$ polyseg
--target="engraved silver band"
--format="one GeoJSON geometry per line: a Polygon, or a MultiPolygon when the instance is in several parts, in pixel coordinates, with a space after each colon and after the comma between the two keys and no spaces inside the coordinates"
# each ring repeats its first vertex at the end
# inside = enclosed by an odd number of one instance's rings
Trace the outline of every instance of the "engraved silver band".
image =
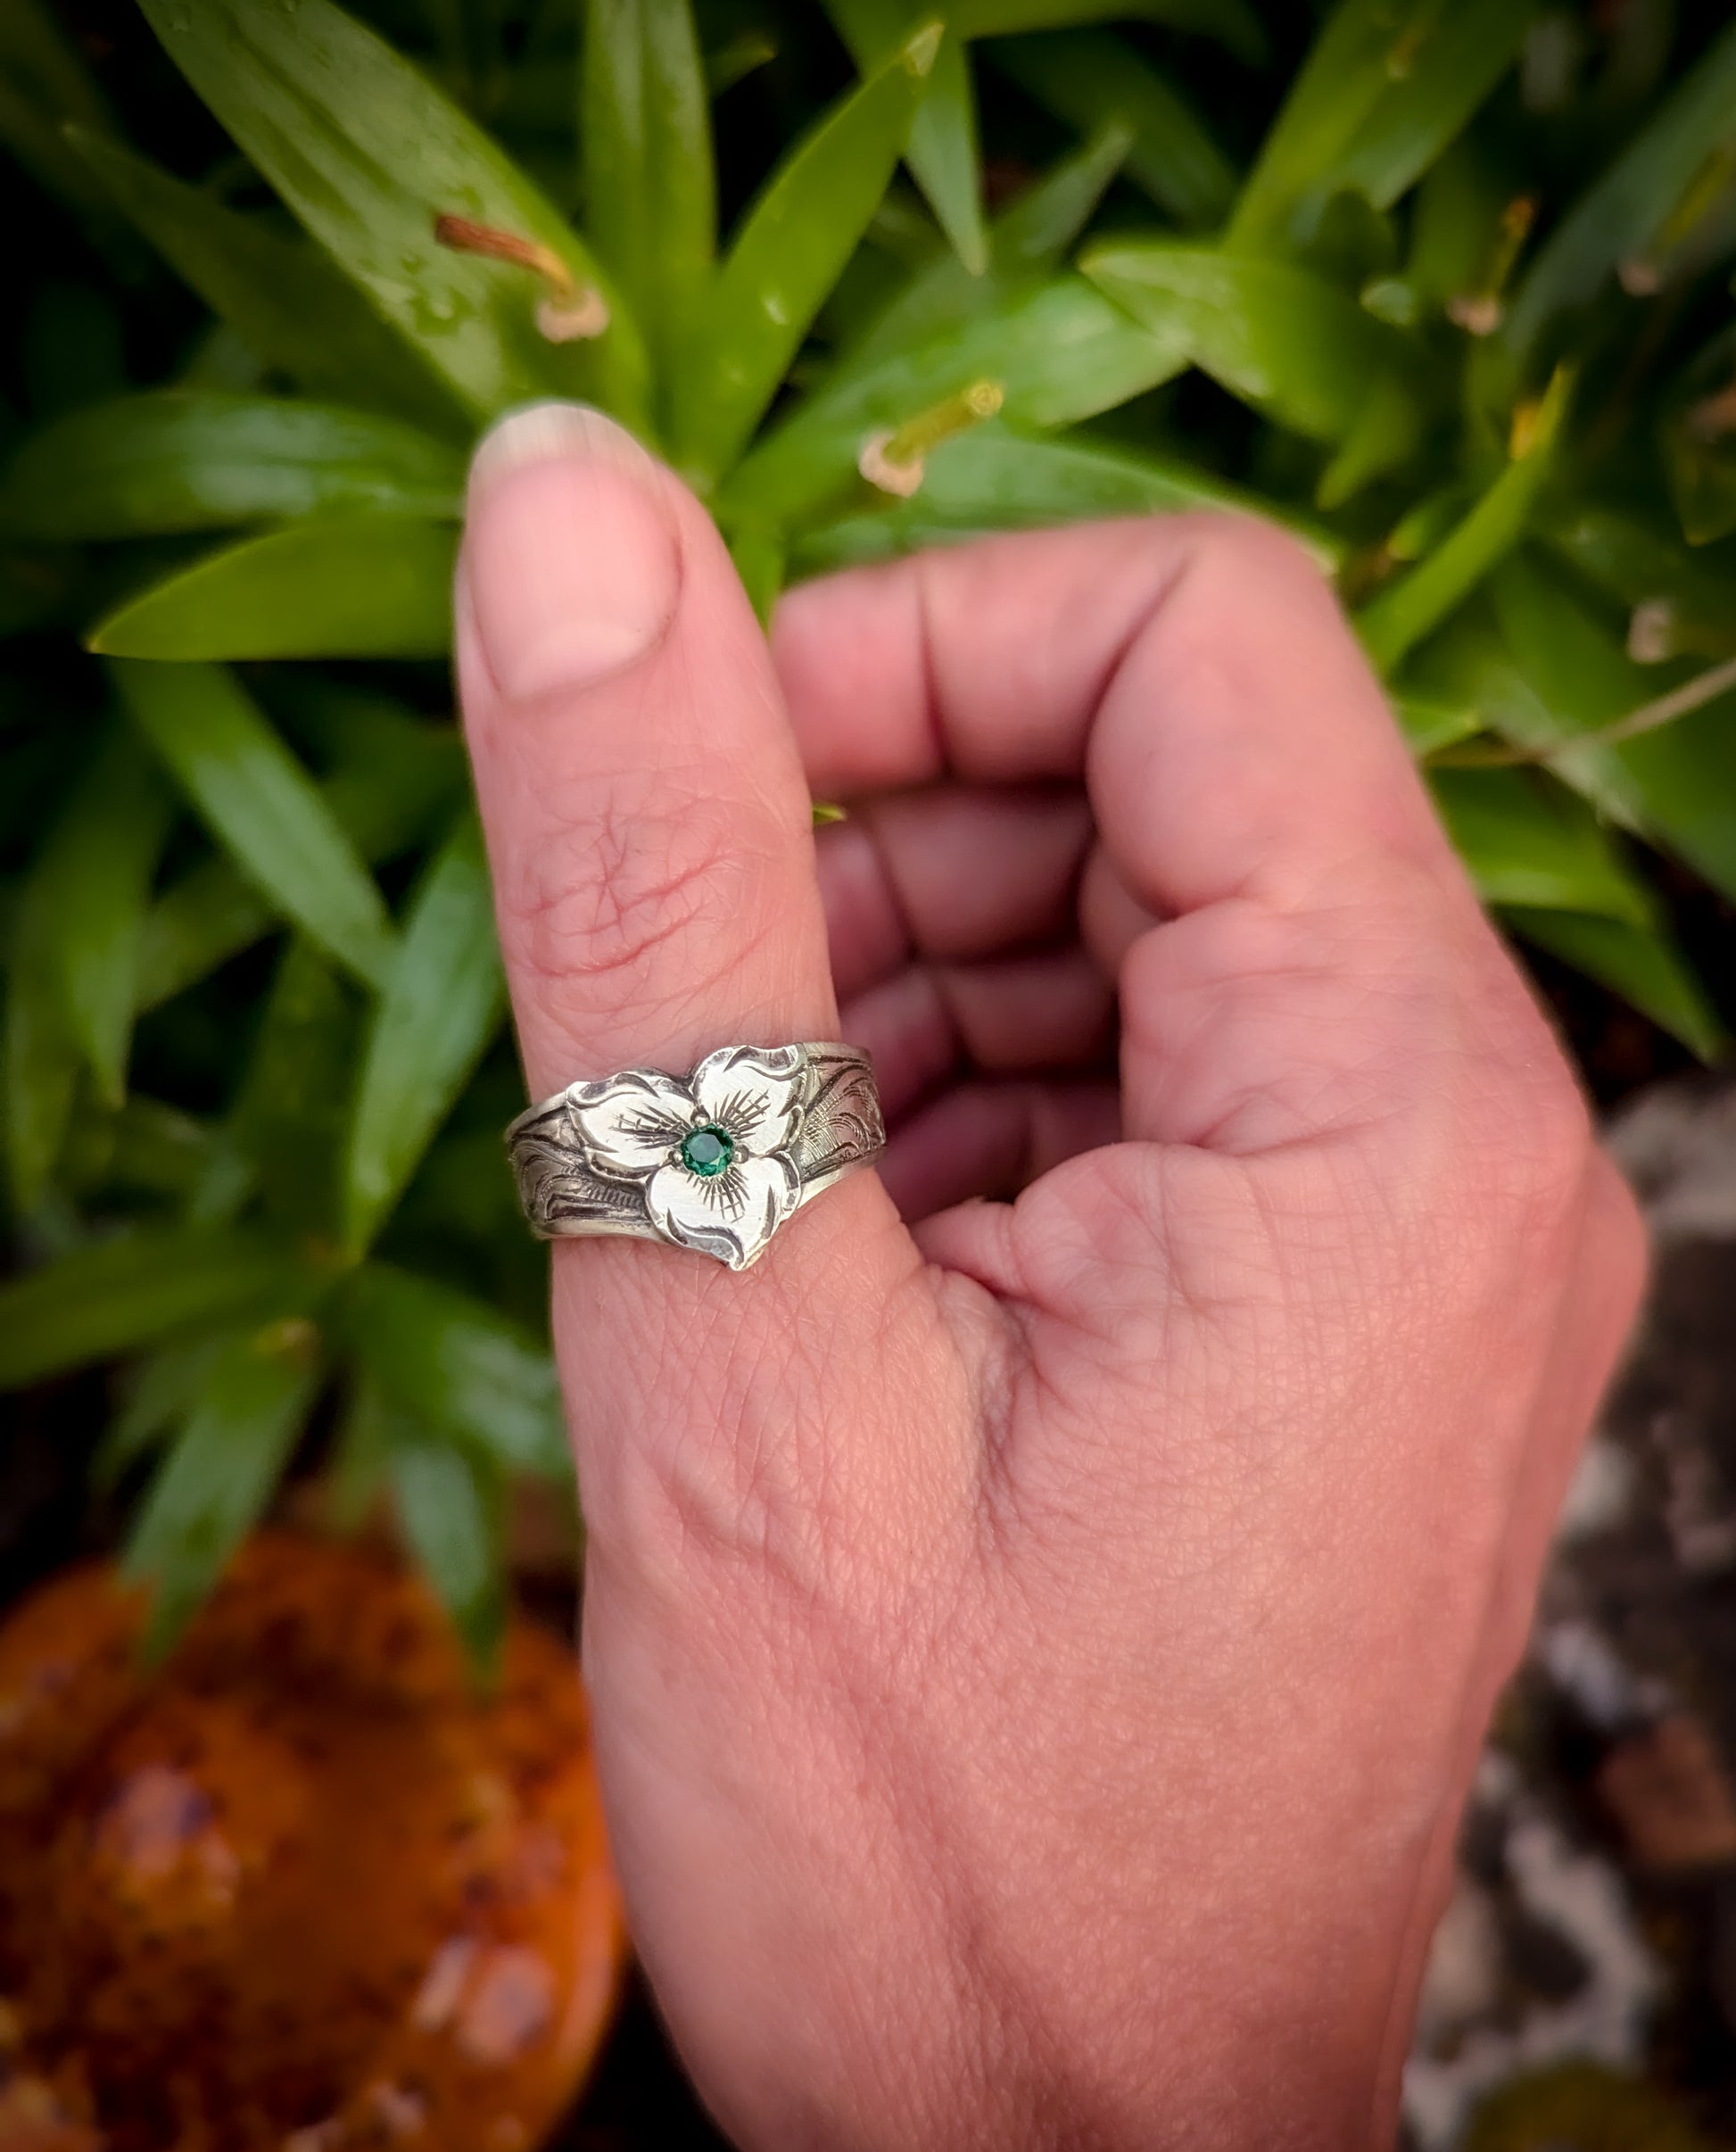
{"type": "Polygon", "coordinates": [[[823,1040],[775,1047],[729,1046],[706,1055],[682,1078],[645,1066],[578,1082],[517,1117],[505,1134],[521,1201],[533,1230],[544,1238],[615,1234],[657,1239],[713,1256],[736,1271],[749,1267],[794,1212],[846,1174],[873,1161],[884,1146],[884,1127],[871,1057],[849,1045],[823,1040]]]}

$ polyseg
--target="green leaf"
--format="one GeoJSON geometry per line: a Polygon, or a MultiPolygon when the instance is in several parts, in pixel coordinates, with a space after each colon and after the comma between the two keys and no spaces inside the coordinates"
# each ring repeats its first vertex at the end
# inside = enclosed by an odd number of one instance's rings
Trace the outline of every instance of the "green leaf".
{"type": "Polygon", "coordinates": [[[384,1395],[430,1428],[516,1469],[560,1477],[569,1468],[558,1387],[551,1358],[527,1333],[492,1309],[448,1286],[372,1261],[355,1274],[343,1299],[341,1319],[351,1350],[384,1395]]]}
{"type": "Polygon", "coordinates": [[[229,674],[212,666],[147,665],[121,661],[111,669],[128,711],[242,873],[288,918],[362,981],[378,983],[387,975],[396,940],[377,888],[305,770],[229,674]]]}
{"type": "Polygon", "coordinates": [[[1409,650],[1444,619],[1522,540],[1552,467],[1556,445],[1565,421],[1572,385],[1567,369],[1558,369],[1522,448],[1473,508],[1418,566],[1366,605],[1357,618],[1358,630],[1373,662],[1384,673],[1392,673],[1409,650]]]}
{"type": "Polygon", "coordinates": [[[225,1321],[293,1293],[297,1271],[289,1255],[268,1240],[233,1230],[197,1228],[129,1234],[88,1246],[0,1286],[0,1389],[16,1388],[150,1344],[173,1331],[225,1321]]]}
{"type": "Polygon", "coordinates": [[[835,106],[789,152],[750,210],[716,277],[705,329],[676,378],[674,431],[681,455],[707,471],[721,471],[737,458],[780,384],[808,325],[843,269],[880,198],[901,150],[922,82],[934,64],[939,33],[932,25],[914,37],[880,70],[835,106]]]}
{"type": "MultiPolygon", "coordinates": [[[[1263,503],[1194,466],[1071,438],[1055,440],[1022,436],[995,422],[948,441],[929,456],[921,488],[910,499],[812,531],[800,542],[795,561],[800,574],[888,558],[999,529],[1043,527],[1101,517],[1174,512],[1205,507],[1268,514],[1263,503]]],[[[1327,570],[1336,567],[1342,548],[1326,534],[1305,525],[1294,530],[1327,570]]]]}
{"type": "Polygon", "coordinates": [[[559,211],[498,146],[390,46],[327,0],[298,0],[294,8],[257,5],[257,0],[140,0],[171,59],[340,269],[360,286],[382,317],[420,352],[475,416],[489,418],[517,401],[553,393],[585,395],[632,421],[643,418],[645,354],[624,306],[559,211]],[[601,292],[609,308],[609,326],[591,343],[550,343],[536,325],[542,286],[522,268],[439,245],[434,226],[440,215],[453,215],[550,250],[576,289],[601,292]]]}
{"type": "Polygon", "coordinates": [[[1406,378],[1411,360],[1404,339],[1328,283],[1289,264],[1185,243],[1118,241],[1095,246],[1080,261],[1085,275],[1153,332],[1185,343],[1203,370],[1277,423],[1313,438],[1336,442],[1349,434],[1377,385],[1406,378]]]}
{"type": "Polygon", "coordinates": [[[1520,286],[1500,331],[1499,344],[1514,376],[1522,374],[1541,335],[1558,317],[1592,300],[1621,263],[1641,258],[1713,153],[1736,140],[1736,26],[1732,26],[1712,45],[1660,105],[1647,124],[1550,236],[1520,286]]]}
{"type": "Polygon", "coordinates": [[[926,342],[861,368],[843,369],[766,437],[732,475],[723,497],[724,513],[773,526],[843,504],[851,493],[862,494],[857,461],[873,435],[892,429],[986,379],[1003,390],[1002,417],[1037,429],[1064,426],[1112,407],[1175,375],[1187,363],[1188,347],[1183,328],[1147,328],[1078,277],[1064,277],[1034,289],[1021,290],[990,311],[926,342]]]}
{"type": "Polygon", "coordinates": [[[733,564],[762,629],[769,633],[773,610],[784,584],[788,562],[787,549],[778,535],[750,528],[734,530],[730,538],[730,550],[733,564]]]}
{"type": "Polygon", "coordinates": [[[309,1324],[291,1320],[232,1342],[214,1357],[189,1419],[153,1482],[130,1537],[124,1567],[128,1577],[150,1581],[153,1593],[145,1647],[154,1658],[167,1651],[218,1580],[240,1542],[262,1513],[286,1463],[320,1380],[317,1340],[309,1324]]]}
{"type": "Polygon", "coordinates": [[[456,519],[462,508],[465,465],[458,449],[410,427],[364,412],[277,399],[180,389],[158,391],[82,409],[29,437],[12,460],[0,492],[0,523],[31,537],[54,541],[98,540],[196,530],[354,508],[456,519]]]}
{"type": "Polygon", "coordinates": [[[1036,100],[1085,136],[1118,122],[1131,129],[1133,139],[1126,159],[1127,174],[1160,206],[1186,226],[1213,226],[1228,211],[1237,176],[1221,149],[1172,86],[1129,45],[1109,31],[1085,31],[999,40],[990,48],[996,63],[1036,100]]]}
{"type": "Polygon", "coordinates": [[[316,948],[299,938],[292,939],[277,968],[244,1076],[225,1132],[224,1156],[213,1163],[226,1184],[259,1188],[269,1216],[287,1231],[335,1240],[340,1226],[341,1171],[360,1032],[358,1005],[316,948]]]}
{"type": "Polygon", "coordinates": [[[1698,977],[1675,946],[1659,931],[1613,920],[1558,911],[1506,906],[1501,915],[1511,927],[1528,940],[1615,991],[1708,1064],[1722,1058],[1730,1045],[1729,1035],[1698,977]]]}
{"type": "Polygon", "coordinates": [[[105,1431],[92,1465],[93,1477],[98,1486],[110,1492],[132,1465],[165,1441],[177,1426],[191,1414],[215,1357],[232,1339],[219,1332],[172,1341],[143,1356],[129,1372],[125,1400],[105,1431]]]}
{"type": "Polygon", "coordinates": [[[487,1469],[477,1458],[441,1442],[401,1438],[393,1444],[390,1469],[398,1513],[408,1543],[475,1663],[487,1673],[496,1667],[507,1615],[503,1487],[499,1471],[487,1469]]]}
{"type": "Polygon", "coordinates": [[[8,0],[0,10],[0,139],[40,186],[81,212],[112,213],[106,195],[64,138],[62,129],[71,122],[99,128],[109,124],[105,103],[56,12],[38,0],[8,0]]]}
{"type": "Polygon", "coordinates": [[[1505,734],[1528,751],[1556,748],[1550,765],[1616,818],[1626,820],[1684,860],[1725,896],[1736,899],[1736,726],[1729,695],[1665,727],[1617,745],[1573,749],[1575,734],[1612,724],[1681,680],[1682,667],[1638,666],[1628,658],[1621,644],[1542,563],[1523,553],[1507,562],[1491,584],[1502,633],[1529,699],[1509,697],[1496,716],[1505,734]]]}
{"type": "Polygon", "coordinates": [[[1736,330],[1725,329],[1698,354],[1667,393],[1659,418],[1659,438],[1671,499],[1685,536],[1693,546],[1709,545],[1736,530],[1736,426],[1730,422],[1731,382],[1736,375],[1736,330]]]}
{"type": "Polygon", "coordinates": [[[8,1171],[14,1202],[27,1214],[41,1202],[65,1141],[79,1087],[80,1055],[50,950],[51,916],[28,884],[13,923],[8,973],[4,1065],[4,1099],[8,1171]]]}
{"type": "Polygon", "coordinates": [[[301,522],[230,545],[154,584],[108,614],[86,637],[87,649],[112,656],[166,661],[324,657],[421,657],[442,655],[451,648],[451,593],[459,538],[454,526],[412,516],[354,513],[301,522]]]}
{"type": "Polygon", "coordinates": [[[1453,842],[1485,902],[1584,913],[1650,927],[1655,908],[1648,890],[1623,862],[1593,812],[1573,794],[1540,773],[1520,769],[1437,769],[1431,773],[1431,789],[1453,842]]]}
{"type": "MultiPolygon", "coordinates": [[[[905,157],[964,270],[976,277],[986,269],[989,257],[980,188],[978,128],[974,87],[963,46],[955,35],[943,41],[911,125],[905,157]]],[[[862,75],[872,75],[922,23],[921,0],[827,0],[827,11],[862,75]]]]}
{"type": "Polygon", "coordinates": [[[70,1030],[95,1078],[100,1097],[117,1106],[124,1095],[126,1067],[135,1006],[139,938],[152,884],[170,824],[174,796],[133,732],[117,728],[102,742],[48,840],[35,870],[32,903],[42,906],[43,952],[54,977],[70,1030]]]}
{"type": "Polygon", "coordinates": [[[1228,236],[1232,247],[1283,246],[1335,193],[1357,189],[1378,209],[1388,208],[1435,161],[1513,62],[1534,12],[1531,0],[1342,0],[1310,50],[1237,203],[1228,236]]]}
{"type": "Polygon", "coordinates": [[[1269,54],[1264,27],[1246,0],[953,0],[947,17],[956,36],[963,39],[1071,28],[1112,20],[1142,20],[1214,39],[1241,59],[1260,65],[1269,54]]]}
{"type": "Polygon", "coordinates": [[[859,372],[897,352],[913,348],[1010,303],[1015,295],[1047,279],[1089,218],[1125,158],[1132,132],[1124,123],[1112,121],[1076,154],[1062,161],[1011,205],[992,228],[992,268],[981,276],[972,275],[954,252],[942,252],[918,269],[843,356],[838,372],[859,372]]]}
{"type": "Polygon", "coordinates": [[[1688,550],[1649,523],[1601,505],[1581,505],[1564,511],[1540,529],[1539,536],[1590,582],[1631,613],[1644,613],[1643,633],[1656,660],[1688,653],[1720,658],[1736,652],[1736,617],[1731,602],[1736,564],[1730,555],[1688,550]]]}
{"type": "Polygon", "coordinates": [[[1448,705],[1410,695],[1389,697],[1397,724],[1413,757],[1420,760],[1467,739],[1484,728],[1483,716],[1474,708],[1448,705]]]}
{"type": "Polygon", "coordinates": [[[468,811],[431,864],[407,916],[397,956],[384,983],[364,1058],[345,1169],[345,1245],[359,1254],[373,1238],[505,1017],[505,990],[494,928],[492,893],[479,826],[468,811]]]}
{"type": "Polygon", "coordinates": [[[177,179],[140,156],[76,129],[70,138],[124,211],[181,277],[267,366],[280,369],[310,391],[419,421],[448,435],[463,424],[463,408],[435,374],[381,321],[360,294],[312,246],[277,236],[257,219],[231,211],[207,191],[177,179]]]}
{"type": "Polygon", "coordinates": [[[588,230],[597,249],[617,279],[655,354],[667,368],[693,319],[711,274],[715,219],[708,96],[688,0],[586,0],[580,125],[588,230]]]}

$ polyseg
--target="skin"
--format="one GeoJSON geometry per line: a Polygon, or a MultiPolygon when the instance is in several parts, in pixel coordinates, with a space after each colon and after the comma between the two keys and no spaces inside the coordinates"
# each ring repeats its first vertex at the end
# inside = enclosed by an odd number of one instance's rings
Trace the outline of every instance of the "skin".
{"type": "Polygon", "coordinates": [[[460,686],[530,1096],[637,1062],[681,1071],[719,1043],[844,1037],[874,1050],[893,1133],[885,1161],[800,1213],[748,1274],[660,1246],[605,1239],[555,1246],[553,1317],[590,1535],[583,1639],[608,1811],[636,1942],[699,2087],[739,2143],[770,2148],[1350,2148],[1389,2143],[1419,1974],[1486,1718],[1522,1644],[1552,1519],[1641,1287],[1642,1237],[1556,1043],[1452,857],[1370,675],[1318,571],[1286,539],[1251,521],[1187,516],[1005,537],[806,586],[781,602],[769,653],[709,519],[679,484],[593,415],[549,406],[506,422],[478,457],[458,589],[460,686]],[[809,793],[856,803],[841,826],[810,834],[809,793]]]}

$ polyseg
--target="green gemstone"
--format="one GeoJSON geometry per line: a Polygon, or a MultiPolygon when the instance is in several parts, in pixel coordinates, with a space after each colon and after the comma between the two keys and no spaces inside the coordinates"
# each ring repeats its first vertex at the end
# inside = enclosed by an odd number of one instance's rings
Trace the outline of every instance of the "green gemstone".
{"type": "Polygon", "coordinates": [[[726,1130],[715,1124],[691,1130],[680,1145],[681,1162],[691,1171],[704,1179],[714,1178],[726,1171],[732,1163],[734,1149],[733,1139],[726,1130]]]}

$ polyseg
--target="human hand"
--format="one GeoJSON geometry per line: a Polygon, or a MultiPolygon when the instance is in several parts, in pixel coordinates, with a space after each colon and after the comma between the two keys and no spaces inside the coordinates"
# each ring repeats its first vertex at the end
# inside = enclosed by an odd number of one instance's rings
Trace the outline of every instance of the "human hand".
{"type": "Polygon", "coordinates": [[[744,2146],[1352,2148],[1389,2136],[1417,1983],[1486,1716],[1519,1650],[1554,1511],[1640,1290],[1641,1233],[1552,1039],[1453,861],[1371,677],[1317,572],[1288,541],[1253,523],[1186,517],[1004,538],[809,586],[783,600],[770,653],[699,504],[605,420],[548,406],[506,422],[480,454],[458,589],[459,678],[530,1095],[638,1063],[682,1071],[718,1044],[842,1037],[874,1050],[892,1132],[882,1175],[856,1174],[798,1214],[746,1275],[663,1246],[610,1238],[554,1246],[554,1324],[589,1530],[583,1645],[613,1838],[639,1949],[700,2090],[744,2146]],[[814,842],[808,790],[861,805],[814,842]],[[1119,1081],[1096,1074],[1119,999],[1119,1081]]]}

